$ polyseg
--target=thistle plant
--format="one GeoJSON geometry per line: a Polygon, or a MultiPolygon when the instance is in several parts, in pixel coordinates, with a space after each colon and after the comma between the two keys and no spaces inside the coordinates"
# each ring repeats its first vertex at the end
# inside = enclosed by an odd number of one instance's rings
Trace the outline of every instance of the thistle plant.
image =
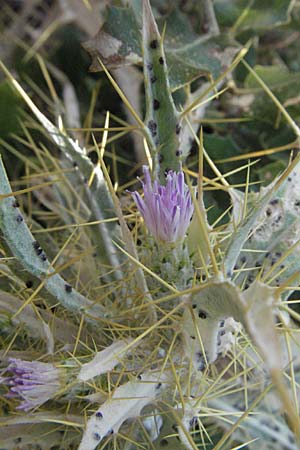
{"type": "MultiPolygon", "coordinates": [[[[8,178],[4,162],[0,161],[0,224],[3,238],[1,272],[7,282],[5,290],[1,284],[0,315],[2,344],[0,382],[3,416],[0,422],[0,443],[3,448],[127,449],[227,449],[234,448],[292,450],[299,448],[299,314],[292,308],[288,297],[299,289],[300,267],[299,259],[300,157],[293,154],[285,168],[266,187],[250,190],[250,162],[236,171],[247,170],[247,181],[242,190],[230,185],[206,150],[202,132],[197,121],[231,72],[242,61],[248,50],[220,35],[211,2],[203,2],[210,31],[202,42],[183,34],[184,48],[174,49],[174,29],[159,29],[148,0],[143,0],[142,7],[134,2],[125,8],[110,7],[107,20],[96,39],[84,45],[93,55],[93,68],[104,72],[135,121],[135,126],[124,125],[124,131],[135,129],[142,137],[148,164],[141,164],[140,186],[132,175],[129,188],[116,189],[105,156],[114,116],[107,111],[100,144],[94,134],[86,146],[73,138],[59,115],[57,125],[42,112],[3,62],[1,68],[11,85],[30,110],[31,125],[27,128],[25,115],[23,131],[36,157],[27,166],[34,176],[34,185],[19,190],[8,178]],[[145,95],[145,118],[140,117],[109,70],[117,62],[121,65],[142,63],[145,95]],[[211,186],[227,192],[231,204],[213,224],[210,220],[206,194],[211,186]],[[54,226],[32,213],[30,196],[33,190],[55,220],[54,226]],[[189,159],[192,142],[197,144],[198,170],[189,159]],[[193,46],[195,64],[188,66],[186,48],[193,46]],[[192,91],[192,82],[207,73],[207,81],[192,91]],[[41,141],[34,142],[30,128],[42,133],[41,141]],[[94,164],[87,155],[92,149],[98,156],[94,164]],[[174,91],[180,88],[182,97],[176,102],[174,91]],[[206,165],[214,174],[210,177],[204,175],[206,165]],[[37,175],[48,179],[42,183],[35,183],[37,175]],[[184,67],[173,68],[179,57],[184,67]],[[208,69],[198,56],[206,55],[208,69]],[[122,32],[130,24],[130,34],[122,32]],[[115,26],[122,21],[124,28],[115,26]]],[[[245,67],[275,105],[293,131],[299,146],[300,130],[285,108],[255,71],[244,61],[245,67]]],[[[176,10],[173,17],[175,25],[186,22],[176,10]]],[[[38,56],[43,73],[50,79],[47,64],[38,56]]]]}
{"type": "Polygon", "coordinates": [[[12,398],[14,397],[21,401],[20,405],[16,408],[26,411],[25,412],[38,407],[53,397],[54,397],[61,387],[59,371],[54,365],[37,361],[26,361],[10,358],[8,368],[6,370],[12,374],[6,378],[2,378],[1,382],[6,384],[9,388],[8,398],[12,398]]]}

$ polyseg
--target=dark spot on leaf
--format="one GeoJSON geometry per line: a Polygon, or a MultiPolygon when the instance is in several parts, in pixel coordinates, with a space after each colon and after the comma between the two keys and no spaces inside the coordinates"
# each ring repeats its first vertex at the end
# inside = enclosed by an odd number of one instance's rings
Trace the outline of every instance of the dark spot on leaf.
{"type": "Polygon", "coordinates": [[[22,215],[19,214],[18,216],[17,214],[16,221],[19,223],[23,222],[24,219],[23,219],[22,215]]]}
{"type": "Polygon", "coordinates": [[[97,411],[95,415],[97,419],[102,419],[103,418],[103,414],[99,411],[97,411]]]}
{"type": "Polygon", "coordinates": [[[269,208],[267,208],[266,213],[267,216],[271,216],[272,212],[273,211],[269,208]]]}
{"type": "Polygon", "coordinates": [[[178,149],[175,154],[177,155],[175,156],[178,156],[182,155],[182,151],[179,149],[178,149]]]}
{"type": "Polygon", "coordinates": [[[179,123],[177,123],[175,128],[176,132],[176,134],[179,134],[181,130],[181,127],[179,123]]]}
{"type": "Polygon", "coordinates": [[[205,358],[201,352],[197,352],[196,354],[196,358],[198,365],[198,370],[201,371],[205,369],[207,365],[206,362],[205,358]]]}
{"type": "Polygon", "coordinates": [[[159,60],[159,62],[161,65],[164,64],[164,60],[163,57],[160,57],[159,60]]]}
{"type": "Polygon", "coordinates": [[[36,251],[40,246],[40,245],[38,241],[33,241],[32,244],[33,247],[36,251]]]}
{"type": "Polygon", "coordinates": [[[197,417],[193,417],[189,422],[190,427],[195,427],[196,424],[197,426],[197,417]]]}
{"type": "Polygon", "coordinates": [[[225,320],[221,320],[219,324],[220,327],[224,327],[225,324],[225,320]]]}
{"type": "Polygon", "coordinates": [[[32,288],[33,284],[33,281],[31,280],[27,280],[25,284],[27,285],[25,286],[29,289],[32,288]]]}
{"type": "Polygon", "coordinates": [[[156,49],[158,45],[158,41],[155,39],[156,40],[152,40],[150,43],[150,46],[152,49],[156,49]]]}
{"type": "Polygon", "coordinates": [[[241,258],[241,262],[243,265],[246,261],[246,258],[247,257],[243,256],[241,258]]]}
{"type": "Polygon", "coordinates": [[[279,203],[279,199],[274,199],[269,202],[271,205],[277,205],[279,203]]]}
{"type": "Polygon", "coordinates": [[[76,168],[78,167],[78,164],[75,160],[73,163],[73,167],[76,168]]]}
{"type": "Polygon", "coordinates": [[[18,208],[20,205],[18,201],[16,200],[14,200],[12,204],[12,205],[14,208],[18,208]]]}
{"type": "Polygon", "coordinates": [[[47,257],[44,252],[43,254],[42,252],[41,256],[40,256],[42,261],[46,261],[47,259],[47,257]]]}
{"type": "Polygon", "coordinates": [[[197,339],[194,337],[196,336],[191,335],[190,338],[193,340],[197,339]]]}
{"type": "Polygon", "coordinates": [[[198,315],[198,317],[202,319],[206,319],[207,317],[207,313],[205,311],[201,310],[199,310],[198,315]]]}
{"type": "Polygon", "coordinates": [[[156,82],[157,81],[157,77],[155,75],[153,76],[152,76],[150,80],[152,84],[156,82]]]}
{"type": "Polygon", "coordinates": [[[290,443],[295,443],[295,439],[294,436],[290,435],[289,434],[288,439],[290,443]]]}
{"type": "Polygon", "coordinates": [[[101,437],[99,433],[94,433],[93,436],[95,440],[100,441],[101,439],[101,437]]]}
{"type": "Polygon", "coordinates": [[[192,308],[195,309],[197,306],[197,304],[192,304],[192,308]]]}
{"type": "Polygon", "coordinates": [[[160,381],[156,386],[155,390],[156,389],[161,389],[159,388],[163,385],[162,384],[160,381]]]}
{"type": "Polygon", "coordinates": [[[71,293],[72,291],[72,286],[68,284],[65,284],[65,290],[67,293],[71,293]]]}
{"type": "Polygon", "coordinates": [[[159,163],[162,163],[164,159],[164,156],[161,154],[160,153],[158,157],[159,163]]]}
{"type": "Polygon", "coordinates": [[[150,120],[148,123],[148,127],[153,137],[154,135],[155,137],[157,130],[157,124],[154,120],[150,120]]]}
{"type": "Polygon", "coordinates": [[[94,150],[90,152],[88,156],[89,156],[89,158],[94,165],[98,164],[98,155],[96,151],[94,150]]]}
{"type": "Polygon", "coordinates": [[[160,106],[160,102],[156,99],[154,99],[153,104],[153,106],[154,110],[158,110],[160,106]]]}

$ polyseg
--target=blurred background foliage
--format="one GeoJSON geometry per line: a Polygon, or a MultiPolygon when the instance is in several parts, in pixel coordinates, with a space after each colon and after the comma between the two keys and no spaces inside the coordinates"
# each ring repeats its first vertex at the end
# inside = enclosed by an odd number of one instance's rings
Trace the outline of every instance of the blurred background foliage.
{"type": "MultiPolygon", "coordinates": [[[[90,57],[81,45],[95,36],[101,27],[112,34],[125,33],[128,42],[136,41],[138,34],[132,19],[124,26],[128,16],[128,5],[135,13],[137,22],[141,4],[140,0],[5,0],[1,2],[0,24],[1,36],[0,49],[1,59],[18,78],[39,107],[54,120],[61,114],[67,127],[73,128],[72,134],[88,146],[92,145],[91,132],[74,129],[103,126],[107,109],[112,113],[111,126],[116,126],[123,120],[130,121],[120,99],[104,74],[89,72],[90,57]],[[51,82],[46,82],[38,57],[44,61],[51,77],[51,82]],[[123,21],[121,28],[116,19],[123,21]]],[[[293,132],[269,97],[243,65],[239,65],[226,79],[224,93],[210,102],[198,124],[203,126],[206,150],[224,174],[254,159],[258,162],[251,167],[251,182],[268,183],[287,163],[291,149],[298,151],[293,132]]],[[[227,45],[250,45],[246,60],[267,84],[297,122],[300,116],[300,55],[299,48],[300,26],[300,1],[296,0],[214,0],[213,5],[225,53],[227,45]]],[[[203,38],[208,30],[205,2],[198,0],[152,0],[151,5],[162,30],[166,23],[166,45],[171,50],[168,59],[175,100],[178,105],[186,95],[186,87],[179,82],[184,77],[183,68],[191,70],[193,55],[184,55],[182,64],[172,64],[172,48],[203,38]],[[188,68],[187,56],[192,59],[188,68]]],[[[25,107],[0,73],[0,133],[4,160],[11,178],[17,179],[24,175],[24,161],[18,157],[20,153],[27,158],[34,158],[33,151],[24,144],[24,124],[28,120],[25,107]]],[[[113,130],[110,134],[107,156],[114,154],[114,159],[107,162],[113,176],[121,184],[126,182],[145,160],[139,136],[113,130]]],[[[140,115],[143,115],[142,67],[127,64],[112,73],[140,115]]],[[[211,219],[216,218],[223,209],[224,195],[210,191],[206,195],[208,203],[214,202],[216,206],[211,213],[211,219]]],[[[245,183],[246,171],[240,171],[227,178],[230,183],[238,186],[245,183]]],[[[197,146],[191,142],[193,150],[189,162],[191,168],[196,169],[197,146]]],[[[207,80],[204,74],[192,83],[192,92],[207,80]]],[[[207,60],[208,71],[214,77],[215,62],[207,60]]],[[[37,130],[32,130],[33,137],[37,130]]]]}

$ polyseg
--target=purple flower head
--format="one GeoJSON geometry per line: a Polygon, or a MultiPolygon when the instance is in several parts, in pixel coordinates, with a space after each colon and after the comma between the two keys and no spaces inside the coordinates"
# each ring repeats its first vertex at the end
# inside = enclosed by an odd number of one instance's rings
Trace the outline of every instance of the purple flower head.
{"type": "Polygon", "coordinates": [[[6,370],[6,371],[11,373],[11,376],[0,378],[0,382],[1,382],[9,386],[10,390],[6,397],[11,398],[18,398],[21,402],[17,409],[23,410],[27,412],[31,409],[38,407],[54,396],[58,392],[61,387],[61,384],[59,378],[60,371],[52,364],[35,361],[26,361],[19,359],[9,358],[10,363],[6,370]]]}
{"type": "Polygon", "coordinates": [[[142,215],[149,232],[153,235],[156,240],[171,243],[176,242],[184,238],[187,229],[193,214],[194,208],[188,186],[184,183],[184,175],[182,171],[178,172],[169,171],[166,177],[166,185],[160,185],[157,180],[152,183],[148,166],[143,166],[144,179],[143,186],[144,198],[137,191],[131,193],[138,209],[142,215]]]}

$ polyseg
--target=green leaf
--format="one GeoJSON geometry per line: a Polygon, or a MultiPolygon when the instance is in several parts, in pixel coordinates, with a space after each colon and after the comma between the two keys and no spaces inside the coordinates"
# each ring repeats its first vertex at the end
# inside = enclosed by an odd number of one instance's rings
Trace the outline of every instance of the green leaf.
{"type": "Polygon", "coordinates": [[[176,171],[180,170],[180,164],[181,154],[177,153],[179,146],[179,135],[180,129],[178,121],[179,115],[174,104],[170,89],[162,39],[160,35],[149,4],[148,0],[145,0],[143,12],[143,58],[146,101],[146,114],[145,121],[148,127],[149,145],[152,155],[154,163],[154,172],[158,172],[158,167],[161,180],[165,181],[165,171],[171,169],[176,171]]]}
{"type": "Polygon", "coordinates": [[[290,13],[294,2],[290,0],[274,0],[271,2],[268,0],[248,0],[246,3],[245,0],[215,0],[214,5],[217,18],[221,26],[233,26],[237,21],[238,25],[237,27],[238,31],[249,30],[255,31],[278,26],[289,21],[290,19],[290,13]]]}
{"type": "Polygon", "coordinates": [[[19,115],[20,98],[17,96],[7,81],[0,83],[0,134],[2,139],[9,135],[11,133],[18,133],[21,128],[18,121],[19,115]]]}
{"type": "MultiPolygon", "coordinates": [[[[260,65],[257,65],[253,68],[256,73],[268,86],[272,90],[281,88],[285,88],[294,83],[299,83],[299,78],[300,74],[293,72],[291,73],[285,66],[281,65],[264,66],[260,65]]],[[[245,81],[245,88],[252,89],[258,88],[262,90],[262,89],[256,78],[250,73],[249,73],[245,81]]]]}
{"type": "MultiPolygon", "coordinates": [[[[171,14],[158,21],[160,31],[166,26],[164,44],[171,90],[175,90],[203,75],[210,76],[216,78],[229,66],[234,56],[239,49],[239,45],[227,34],[214,37],[207,35],[200,36],[194,32],[186,16],[177,10],[173,10],[171,14]]],[[[142,63],[141,18],[136,8],[130,5],[124,8],[116,7],[109,7],[106,21],[96,37],[85,43],[84,47],[91,55],[93,60],[90,70],[95,71],[101,71],[97,58],[99,57],[108,68],[116,68],[125,64],[142,63]]]]}

